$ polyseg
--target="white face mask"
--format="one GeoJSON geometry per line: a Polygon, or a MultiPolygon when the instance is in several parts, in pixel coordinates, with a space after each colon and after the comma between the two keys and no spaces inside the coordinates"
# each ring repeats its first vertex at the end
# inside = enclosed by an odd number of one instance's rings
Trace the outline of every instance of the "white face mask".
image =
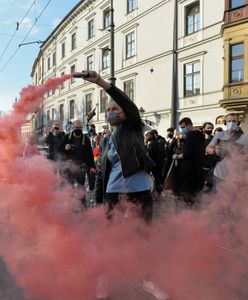
{"type": "Polygon", "coordinates": [[[229,130],[233,131],[237,129],[238,125],[236,121],[232,122],[228,122],[227,125],[227,130],[229,130]]]}

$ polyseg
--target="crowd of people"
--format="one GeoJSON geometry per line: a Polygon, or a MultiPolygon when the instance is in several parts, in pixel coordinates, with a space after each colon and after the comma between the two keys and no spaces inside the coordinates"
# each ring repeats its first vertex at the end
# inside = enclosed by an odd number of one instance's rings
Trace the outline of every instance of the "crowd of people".
{"type": "MultiPolygon", "coordinates": [[[[58,170],[72,185],[76,182],[84,188],[86,175],[88,179],[89,190],[95,191],[95,200],[97,205],[105,205],[107,209],[107,217],[111,220],[113,209],[123,198],[132,203],[141,217],[148,223],[152,221],[153,207],[153,194],[160,195],[167,189],[172,190],[175,195],[183,200],[186,207],[193,207],[197,201],[197,196],[199,192],[215,193],[219,183],[228,178],[227,162],[233,150],[237,154],[248,154],[248,137],[243,132],[240,126],[239,117],[236,113],[230,113],[225,116],[226,131],[221,127],[214,128],[212,122],[206,122],[200,127],[194,127],[191,119],[186,117],[179,121],[179,133],[172,127],[168,128],[164,138],[155,129],[144,133],[143,124],[138,109],[125,93],[116,87],[110,84],[94,71],[86,71],[82,73],[82,79],[93,83],[104,89],[110,95],[111,100],[108,104],[106,112],[106,120],[109,125],[98,134],[89,117],[86,124],[87,134],[83,129],[83,123],[79,120],[74,121],[71,132],[65,134],[59,122],[55,121],[51,129],[45,129],[45,142],[49,147],[48,158],[64,168],[58,166],[58,170]]],[[[156,299],[167,299],[167,295],[153,286],[154,291],[160,295],[156,299]]],[[[25,155],[28,156],[35,152],[32,146],[25,150],[25,155]]],[[[81,206],[85,207],[85,196],[81,200],[81,206]]],[[[145,285],[143,289],[149,289],[145,285]]]]}
{"type": "MultiPolygon", "coordinates": [[[[143,124],[136,106],[123,91],[110,84],[94,71],[87,71],[81,74],[83,79],[94,83],[105,90],[111,97],[106,113],[106,119],[109,127],[105,127],[101,132],[97,134],[95,125],[90,122],[95,112],[87,117],[86,134],[83,129],[84,124],[79,120],[74,121],[71,131],[65,134],[59,121],[54,121],[52,128],[46,128],[44,141],[49,146],[48,159],[61,163],[64,167],[60,169],[60,173],[72,184],[76,183],[83,187],[85,186],[85,179],[87,174],[89,190],[95,192],[95,200],[97,204],[106,204],[110,215],[113,208],[124,195],[127,200],[141,207],[141,214],[146,221],[151,221],[153,202],[152,197],[154,193],[160,195],[166,189],[172,190],[174,194],[183,200],[186,206],[192,207],[196,203],[198,192],[215,192],[218,184],[227,177],[226,162],[230,156],[230,146],[235,145],[236,152],[247,153],[248,147],[248,137],[243,132],[240,126],[239,116],[235,113],[230,113],[225,116],[226,131],[221,127],[214,128],[212,122],[206,122],[200,127],[194,127],[190,118],[185,117],[179,121],[179,133],[172,127],[168,128],[164,138],[154,129],[144,133],[143,124]]],[[[32,136],[29,145],[24,148],[24,158],[37,153],[32,136]]],[[[85,206],[85,196],[80,202],[85,206]]]]}

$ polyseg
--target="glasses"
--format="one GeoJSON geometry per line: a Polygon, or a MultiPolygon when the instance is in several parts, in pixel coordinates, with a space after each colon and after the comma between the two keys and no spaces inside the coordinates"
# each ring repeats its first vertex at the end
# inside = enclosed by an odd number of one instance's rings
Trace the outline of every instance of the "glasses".
{"type": "Polygon", "coordinates": [[[74,129],[82,129],[82,127],[74,127],[74,129]]]}

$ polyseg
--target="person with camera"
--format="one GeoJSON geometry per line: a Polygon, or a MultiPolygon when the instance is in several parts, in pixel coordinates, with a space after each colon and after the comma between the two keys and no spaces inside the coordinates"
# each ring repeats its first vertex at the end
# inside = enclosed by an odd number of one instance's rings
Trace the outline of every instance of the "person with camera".
{"type": "Polygon", "coordinates": [[[211,141],[207,147],[206,152],[210,155],[216,154],[217,159],[217,163],[214,170],[214,176],[213,181],[214,187],[214,191],[216,190],[216,186],[220,182],[226,179],[228,175],[227,164],[228,160],[230,159],[230,155],[232,152],[236,154],[248,153],[248,138],[243,132],[240,126],[239,118],[236,113],[230,113],[225,116],[225,120],[224,124],[226,125],[227,129],[223,131],[216,134],[211,141]]]}
{"type": "Polygon", "coordinates": [[[48,146],[48,154],[47,158],[54,161],[57,161],[61,159],[61,154],[59,150],[60,146],[61,143],[64,136],[65,135],[63,130],[62,130],[60,122],[56,121],[54,121],[52,128],[49,132],[47,128],[45,130],[45,136],[46,134],[44,141],[48,146]]]}
{"type": "MultiPolygon", "coordinates": [[[[65,135],[61,143],[60,149],[63,151],[66,164],[65,171],[65,175],[68,181],[72,184],[76,183],[84,187],[85,181],[85,176],[87,172],[91,173],[95,173],[95,167],[93,153],[90,142],[89,138],[83,134],[82,130],[83,126],[82,121],[76,120],[73,124],[73,131],[70,133],[65,135]]],[[[85,205],[85,197],[81,201],[82,205],[85,205]]]]}

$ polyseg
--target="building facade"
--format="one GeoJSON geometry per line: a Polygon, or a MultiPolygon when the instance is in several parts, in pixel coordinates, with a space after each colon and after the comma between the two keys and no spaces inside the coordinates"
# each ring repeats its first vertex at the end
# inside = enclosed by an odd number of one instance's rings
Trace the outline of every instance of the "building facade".
{"type": "MultiPolygon", "coordinates": [[[[213,1],[205,0],[151,0],[147,1],[137,0],[114,0],[115,46],[114,53],[116,85],[125,91],[138,107],[145,123],[155,128],[163,135],[171,124],[175,126],[180,118],[187,116],[192,118],[195,125],[199,126],[206,121],[210,121],[216,124],[221,116],[229,109],[223,101],[232,102],[233,98],[227,97],[226,84],[226,75],[227,61],[226,40],[232,31],[232,25],[226,29],[226,12],[229,8],[224,0],[213,1]]],[[[42,83],[48,78],[83,70],[96,70],[107,80],[110,76],[110,0],[82,0],[74,8],[61,22],[54,30],[42,46],[40,52],[33,65],[32,76],[34,84],[42,83]]],[[[63,84],[60,88],[47,94],[37,112],[35,120],[35,131],[41,133],[44,126],[54,120],[61,120],[65,126],[76,119],[84,120],[86,114],[96,107],[96,114],[92,121],[100,132],[105,124],[105,109],[109,99],[105,91],[92,84],[80,79],[72,79],[63,84]]],[[[240,23],[245,37],[245,24],[240,23]]],[[[235,30],[241,34],[241,29],[235,30]]]]}
{"type": "Polygon", "coordinates": [[[243,127],[246,131],[248,128],[248,123],[246,119],[246,115],[248,111],[248,21],[248,0],[233,0],[229,1],[225,0],[225,8],[224,23],[222,27],[222,31],[224,46],[224,72],[223,99],[220,100],[220,104],[225,110],[238,112],[243,123],[243,127]]]}

